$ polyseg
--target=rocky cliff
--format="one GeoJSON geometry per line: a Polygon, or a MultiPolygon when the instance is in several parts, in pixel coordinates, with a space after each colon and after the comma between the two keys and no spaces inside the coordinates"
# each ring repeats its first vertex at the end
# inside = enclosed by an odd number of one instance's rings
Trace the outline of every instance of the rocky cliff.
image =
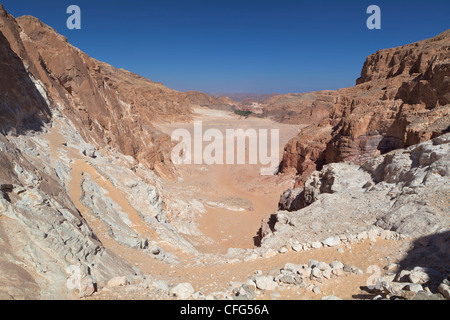
{"type": "MultiPolygon", "coordinates": [[[[294,121],[311,125],[305,129],[286,146],[281,172],[293,170],[300,174],[298,185],[302,184],[310,173],[328,163],[344,161],[354,163],[362,163],[372,157],[395,149],[407,147],[438,136],[448,131],[450,124],[450,81],[450,31],[446,31],[435,38],[392,49],[382,50],[368,57],[356,86],[331,92],[311,93],[318,98],[306,103],[294,100],[293,105],[298,107],[292,113],[294,121]],[[303,117],[305,112],[315,114],[315,118],[303,117]]],[[[271,98],[279,101],[288,100],[289,96],[271,98]]],[[[285,109],[283,104],[277,108],[285,109]]]]}
{"type": "Polygon", "coordinates": [[[173,169],[169,156],[169,138],[155,129],[151,122],[189,119],[191,105],[186,94],[169,89],[163,85],[93,59],[68,43],[66,38],[58,34],[55,30],[33,17],[26,16],[15,19],[1,7],[0,27],[4,68],[2,86],[3,95],[7,95],[7,99],[2,99],[2,112],[2,117],[9,120],[1,122],[5,132],[18,127],[16,122],[21,120],[24,126],[37,126],[40,121],[33,121],[32,117],[45,121],[49,118],[51,111],[43,102],[27,101],[21,104],[21,109],[19,113],[17,106],[23,99],[47,99],[51,107],[58,109],[73,122],[82,137],[98,148],[108,146],[133,157],[141,163],[163,174],[169,175],[173,169]],[[32,92],[34,85],[17,84],[24,79],[30,79],[28,83],[37,82],[41,91],[41,95],[32,92]],[[34,105],[36,110],[31,110],[27,105],[34,105]],[[17,118],[13,127],[12,118],[17,118]],[[16,112],[12,109],[16,104],[16,112]]]}
{"type": "Polygon", "coordinates": [[[370,229],[375,234],[386,231],[395,232],[409,237],[418,238],[447,232],[450,225],[449,208],[449,174],[450,134],[445,134],[439,137],[408,148],[395,151],[371,159],[362,165],[343,163],[336,163],[325,165],[322,170],[313,172],[302,188],[290,190],[284,194],[280,202],[280,210],[264,221],[261,233],[263,246],[277,249],[287,244],[294,245],[300,243],[310,247],[314,241],[322,246],[323,240],[335,236],[338,243],[366,235],[370,229]]]}
{"type": "MultiPolygon", "coordinates": [[[[68,43],[66,39],[37,19],[28,16],[15,19],[0,7],[0,299],[239,299],[271,298],[270,291],[280,286],[281,293],[320,295],[323,278],[312,279],[314,263],[302,276],[291,263],[306,257],[291,255],[314,247],[333,246],[338,242],[341,250],[364,238],[403,239],[407,234],[416,237],[448,230],[448,134],[406,149],[370,159],[372,154],[440,135],[449,120],[434,118],[446,111],[448,70],[440,58],[434,63],[423,62],[416,67],[405,66],[404,70],[426,70],[418,83],[410,82],[410,72],[382,77],[382,66],[370,70],[370,61],[358,86],[350,89],[273,97],[266,102],[266,110],[272,108],[279,121],[306,119],[310,126],[301,133],[302,144],[292,143],[284,163],[303,172],[312,171],[332,160],[351,159],[364,165],[332,164],[314,172],[303,189],[290,190],[282,200],[282,209],[264,223],[261,233],[262,247],[242,249],[230,248],[226,254],[207,253],[203,246],[218,243],[206,235],[195,217],[206,216],[209,196],[221,196],[217,175],[196,185],[188,178],[197,177],[194,170],[176,180],[166,179],[175,170],[168,158],[170,147],[169,137],[154,128],[156,122],[190,120],[192,106],[232,109],[233,101],[196,92],[181,93],[129,72],[95,60],[68,43]],[[378,88],[392,82],[392,90],[378,88]],[[432,96],[423,86],[434,89],[432,96]],[[361,147],[354,148],[353,137],[361,147]],[[281,103],[284,112],[276,111],[281,103]],[[246,283],[234,281],[247,278],[246,283]]],[[[393,242],[379,244],[380,253],[369,252],[357,256],[348,249],[345,260],[356,261],[362,267],[380,260],[400,259],[404,244],[393,242]]],[[[270,188],[287,177],[266,177],[254,183],[270,188]]],[[[238,211],[220,218],[220,227],[238,219],[238,211]]],[[[335,263],[337,275],[360,270],[335,263]]],[[[427,59],[439,54],[442,38],[428,44],[437,48],[427,59]]],[[[218,228],[222,242],[232,237],[218,228]]],[[[364,283],[354,281],[349,296],[364,283]]],[[[240,195],[226,200],[248,203],[240,195]]],[[[201,167],[198,172],[203,175],[208,168],[201,167]]],[[[234,181],[226,178],[227,187],[234,181]]],[[[434,248],[424,247],[435,254],[434,248]]]]}
{"type": "Polygon", "coordinates": [[[74,288],[79,297],[90,296],[99,285],[119,276],[135,276],[143,273],[119,254],[124,250],[136,250],[143,256],[173,261],[172,256],[156,245],[155,241],[171,242],[174,247],[195,251],[170,225],[166,224],[164,210],[171,204],[165,204],[159,179],[155,174],[170,176],[174,169],[170,160],[170,137],[156,130],[152,123],[176,120],[189,120],[192,106],[187,94],[169,89],[160,84],[93,59],[68,43],[67,39],[34,17],[27,16],[15,19],[0,5],[0,272],[0,299],[57,299],[74,298],[74,288]]]}

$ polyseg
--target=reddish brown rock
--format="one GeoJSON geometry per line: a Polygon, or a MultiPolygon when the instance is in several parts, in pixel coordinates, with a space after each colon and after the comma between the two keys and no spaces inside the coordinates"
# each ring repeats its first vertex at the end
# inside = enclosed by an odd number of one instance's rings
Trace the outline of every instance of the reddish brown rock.
{"type": "MultiPolygon", "coordinates": [[[[325,91],[326,95],[334,97],[335,101],[317,111],[316,118],[295,118],[298,123],[311,124],[287,144],[280,172],[288,172],[294,169],[301,175],[296,185],[301,185],[310,173],[328,163],[345,161],[359,164],[375,156],[400,148],[407,147],[431,139],[449,131],[450,123],[450,30],[431,39],[392,49],[382,50],[368,57],[356,86],[331,92],[325,91]]],[[[297,115],[310,110],[312,106],[298,105],[297,115]]],[[[282,101],[282,97],[275,97],[278,101],[282,101]]],[[[320,96],[320,92],[313,95],[320,96]]],[[[279,108],[284,108],[282,103],[279,108]]]]}
{"type": "Polygon", "coordinates": [[[12,130],[37,129],[42,122],[51,119],[51,109],[58,109],[65,117],[69,118],[86,141],[98,148],[111,147],[122,153],[133,157],[139,162],[165,176],[171,176],[174,169],[170,159],[171,144],[170,137],[158,131],[153,124],[159,122],[190,119],[192,105],[202,99],[209,105],[231,103],[227,98],[216,99],[204,94],[195,92],[185,93],[176,91],[125,70],[115,68],[105,63],[97,61],[68,43],[66,38],[34,17],[26,16],[15,19],[0,7],[0,55],[4,63],[1,67],[0,77],[1,115],[0,121],[2,131],[6,133],[12,130]],[[42,93],[38,92],[30,77],[42,84],[42,93]],[[43,100],[48,97],[48,104],[43,100]]]}

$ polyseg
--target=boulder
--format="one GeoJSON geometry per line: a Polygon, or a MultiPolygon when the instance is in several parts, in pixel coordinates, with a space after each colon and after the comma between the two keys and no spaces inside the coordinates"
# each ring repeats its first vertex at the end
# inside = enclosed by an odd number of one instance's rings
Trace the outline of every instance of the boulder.
{"type": "Polygon", "coordinates": [[[267,276],[260,276],[255,278],[255,282],[258,289],[262,290],[266,290],[271,291],[277,288],[277,284],[274,281],[273,277],[267,276]]]}
{"type": "Polygon", "coordinates": [[[128,283],[127,277],[125,276],[119,276],[121,277],[116,277],[111,279],[108,281],[106,286],[109,288],[119,287],[122,286],[126,286],[128,283]]]}

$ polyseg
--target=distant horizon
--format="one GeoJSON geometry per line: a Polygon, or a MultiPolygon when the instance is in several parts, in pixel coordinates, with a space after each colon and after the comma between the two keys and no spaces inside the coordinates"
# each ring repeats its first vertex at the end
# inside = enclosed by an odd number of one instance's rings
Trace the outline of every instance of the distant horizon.
{"type": "Polygon", "coordinates": [[[197,91],[213,95],[269,95],[273,94],[302,93],[351,87],[355,85],[367,56],[379,50],[401,46],[434,37],[450,28],[448,17],[450,10],[450,2],[438,0],[421,1],[411,0],[406,4],[399,1],[379,0],[372,1],[352,0],[341,2],[323,0],[312,3],[305,1],[268,1],[264,0],[220,1],[193,0],[189,2],[174,0],[168,0],[163,2],[130,0],[126,2],[73,0],[69,1],[0,0],[7,11],[15,17],[30,15],[39,19],[67,38],[70,43],[95,59],[105,62],[119,69],[124,69],[181,92],[197,91]],[[367,7],[376,3],[381,9],[382,30],[370,30],[366,27],[367,7]],[[69,30],[65,24],[69,16],[66,12],[67,7],[74,4],[81,8],[81,30],[69,30]]]}

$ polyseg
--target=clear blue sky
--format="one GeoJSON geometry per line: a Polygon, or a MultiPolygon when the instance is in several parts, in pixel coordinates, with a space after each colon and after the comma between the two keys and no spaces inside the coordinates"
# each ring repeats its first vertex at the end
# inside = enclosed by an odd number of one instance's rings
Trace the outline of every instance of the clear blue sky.
{"type": "Polygon", "coordinates": [[[131,71],[181,91],[196,90],[205,92],[252,93],[273,93],[301,92],[354,86],[366,57],[380,49],[398,46],[432,37],[450,28],[450,0],[317,0],[313,1],[219,0],[130,0],[124,1],[98,0],[0,0],[11,14],[17,17],[26,14],[35,16],[67,37],[71,43],[94,58],[131,71]],[[82,11],[82,30],[68,30],[66,26],[66,8],[72,4],[79,5],[82,11]],[[373,4],[380,6],[382,11],[382,30],[370,30],[366,29],[367,7],[373,4]]]}

